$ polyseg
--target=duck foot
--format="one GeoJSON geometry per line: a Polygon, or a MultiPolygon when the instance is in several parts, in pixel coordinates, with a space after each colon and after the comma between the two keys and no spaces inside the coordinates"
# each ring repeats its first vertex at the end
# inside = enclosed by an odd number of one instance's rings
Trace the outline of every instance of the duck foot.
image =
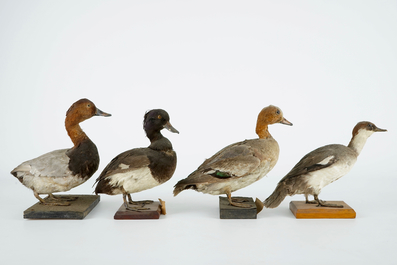
{"type": "Polygon", "coordinates": [[[239,198],[232,198],[230,193],[228,193],[227,196],[228,200],[230,204],[231,205],[236,207],[245,208],[251,208],[251,205],[243,203],[246,202],[248,202],[248,200],[239,198]]]}
{"type": "Polygon", "coordinates": [[[319,203],[316,207],[328,207],[339,208],[343,208],[343,205],[332,204],[321,202],[323,203],[319,203]]]}
{"type": "Polygon", "coordinates": [[[79,198],[77,197],[69,197],[71,196],[66,197],[60,196],[56,196],[50,193],[49,195],[49,199],[53,201],[75,201],[79,198]]]}
{"type": "Polygon", "coordinates": [[[131,195],[129,194],[127,194],[128,199],[128,203],[134,205],[144,204],[142,205],[144,206],[146,204],[150,204],[154,202],[151,200],[135,201],[133,201],[131,195]]]}
{"type": "Polygon", "coordinates": [[[153,203],[153,201],[151,200],[144,200],[140,201],[130,201],[127,203],[134,205],[144,205],[153,203]]]}
{"type": "Polygon", "coordinates": [[[66,203],[58,202],[40,202],[41,204],[51,206],[69,206],[72,204],[65,202],[66,203]]]}
{"type": "Polygon", "coordinates": [[[150,208],[146,208],[142,206],[145,206],[143,205],[140,207],[131,207],[125,204],[124,205],[126,210],[131,211],[139,212],[141,211],[150,210],[150,208]]]}
{"type": "Polygon", "coordinates": [[[49,198],[47,198],[47,200],[45,200],[40,197],[38,193],[34,191],[34,196],[39,200],[41,204],[51,206],[70,206],[70,203],[64,202],[57,202],[51,201],[51,198],[56,198],[51,194],[49,194],[49,198]],[[48,199],[50,200],[49,202],[48,199]]]}
{"type": "Polygon", "coordinates": [[[313,201],[309,201],[306,197],[306,204],[317,204],[316,208],[317,207],[326,207],[339,208],[343,208],[343,205],[339,205],[335,204],[325,203],[327,202],[319,199],[318,200],[318,196],[314,195],[314,199],[313,201]]]}

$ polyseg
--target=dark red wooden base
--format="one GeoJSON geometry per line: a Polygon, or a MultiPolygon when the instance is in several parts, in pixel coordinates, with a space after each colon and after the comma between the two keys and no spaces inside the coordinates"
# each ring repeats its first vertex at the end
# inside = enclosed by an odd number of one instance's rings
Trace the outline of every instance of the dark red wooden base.
{"type": "Polygon", "coordinates": [[[132,211],[125,208],[124,204],[122,204],[118,211],[114,214],[114,219],[119,220],[129,220],[150,219],[159,219],[161,214],[165,214],[165,205],[164,201],[160,201],[162,202],[154,202],[150,204],[145,204],[144,208],[149,208],[149,210],[132,211]]]}

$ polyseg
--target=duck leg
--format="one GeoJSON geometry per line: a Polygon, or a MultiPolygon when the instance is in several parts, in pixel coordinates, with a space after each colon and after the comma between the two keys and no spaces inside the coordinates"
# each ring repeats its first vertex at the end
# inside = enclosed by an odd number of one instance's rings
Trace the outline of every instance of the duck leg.
{"type": "Polygon", "coordinates": [[[230,205],[242,208],[251,208],[251,206],[247,204],[243,203],[246,202],[248,201],[243,199],[233,198],[231,197],[231,193],[229,189],[226,194],[229,202],[230,204],[230,205]]]}
{"type": "MultiPolygon", "coordinates": [[[[52,206],[70,206],[70,203],[54,202],[47,201],[41,198],[37,192],[35,190],[34,192],[34,196],[39,200],[41,204],[52,206]]],[[[54,196],[51,194],[49,194],[49,195],[51,199],[51,195],[54,196]]]]}
{"type": "Polygon", "coordinates": [[[123,197],[124,205],[126,209],[126,210],[133,211],[137,211],[137,212],[145,210],[149,210],[151,208],[144,208],[145,204],[141,205],[140,207],[138,206],[134,207],[130,207],[129,204],[129,202],[127,202],[127,196],[129,197],[128,199],[130,199],[131,195],[127,193],[123,193],[123,197]]]}
{"type": "Polygon", "coordinates": [[[128,198],[128,203],[131,204],[136,205],[141,204],[145,205],[146,204],[150,204],[154,202],[151,200],[135,201],[132,200],[131,194],[127,194],[128,198]]]}
{"type": "Polygon", "coordinates": [[[306,204],[318,204],[318,202],[314,200],[310,201],[309,202],[308,196],[310,195],[306,194],[305,193],[306,204]]]}
{"type": "Polygon", "coordinates": [[[306,203],[309,204],[317,204],[317,207],[328,207],[339,208],[343,208],[343,205],[331,204],[321,200],[318,197],[318,195],[313,195],[314,197],[314,201],[308,201],[308,196],[306,195],[305,194],[306,198],[306,203]]]}

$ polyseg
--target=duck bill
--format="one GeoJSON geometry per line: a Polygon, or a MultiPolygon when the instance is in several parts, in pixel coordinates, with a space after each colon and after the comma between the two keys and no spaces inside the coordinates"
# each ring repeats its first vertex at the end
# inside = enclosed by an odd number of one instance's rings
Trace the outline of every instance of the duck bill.
{"type": "Polygon", "coordinates": [[[97,108],[95,115],[96,116],[101,116],[108,117],[112,115],[107,113],[106,113],[97,108]]]}
{"type": "Polygon", "coordinates": [[[375,132],[387,132],[387,130],[386,129],[382,129],[377,127],[375,128],[375,132]]]}
{"type": "Polygon", "coordinates": [[[179,131],[174,128],[170,123],[171,122],[167,122],[164,127],[165,128],[171,132],[176,133],[180,134],[179,133],[179,131]]]}
{"type": "Polygon", "coordinates": [[[281,122],[280,120],[281,125],[282,124],[292,126],[293,124],[286,119],[284,117],[281,122]]]}

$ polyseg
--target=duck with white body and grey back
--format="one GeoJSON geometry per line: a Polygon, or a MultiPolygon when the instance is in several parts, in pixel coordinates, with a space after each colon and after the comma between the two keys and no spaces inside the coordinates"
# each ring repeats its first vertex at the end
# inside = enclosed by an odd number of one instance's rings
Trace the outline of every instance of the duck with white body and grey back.
{"type": "Polygon", "coordinates": [[[68,206],[71,204],[60,197],[53,196],[53,193],[67,191],[87,181],[96,171],[99,165],[99,154],[96,146],[83,131],[79,124],[85,120],[95,116],[102,116],[107,117],[111,115],[98,109],[93,102],[87,99],[80,99],[71,106],[66,113],[65,126],[68,134],[74,145],[73,148],[57,150],[50,152],[31,160],[24,162],[10,172],[24,185],[33,190],[34,195],[43,205],[60,206],[68,206]],[[49,200],[45,200],[40,197],[39,194],[49,194],[49,200]]]}
{"type": "Polygon", "coordinates": [[[289,125],[293,124],[284,118],[281,109],[271,105],[262,109],[257,118],[256,131],[259,138],[247,140],[229,145],[218,152],[208,159],[186,178],[179,181],[174,187],[174,196],[178,195],[181,191],[190,189],[207,194],[217,195],[226,194],[229,204],[236,207],[247,208],[251,206],[236,198],[231,198],[231,193],[247,186],[263,178],[276,165],[279,154],[279,145],[269,132],[268,125],[278,123],[289,125]]]}
{"type": "Polygon", "coordinates": [[[306,204],[316,204],[321,207],[330,207],[343,208],[343,205],[327,203],[319,199],[318,197],[322,189],[329,184],[337,180],[346,174],[352,169],[368,138],[375,132],[384,132],[388,130],[378,128],[375,124],[366,121],[362,121],[355,126],[352,133],[352,138],[348,146],[337,144],[326,145],[311,152],[304,156],[292,169],[285,177],[280,180],[275,190],[264,202],[264,206],[268,208],[277,208],[287,195],[291,196],[297,194],[304,194],[306,199],[306,204]],[[314,201],[308,201],[308,195],[314,196],[314,201]]]}
{"type": "Polygon", "coordinates": [[[159,109],[154,109],[147,112],[144,116],[143,127],[151,143],[147,148],[137,148],[126,151],[115,157],[104,169],[96,181],[95,194],[102,193],[110,195],[122,194],[125,209],[131,211],[143,211],[149,209],[144,205],[152,203],[152,201],[133,201],[130,193],[135,193],[155,187],[168,181],[172,176],[176,168],[177,161],[177,157],[170,141],[162,135],[161,130],[165,128],[171,132],[176,133],[180,133],[171,125],[169,115],[165,110],[159,109]]]}

